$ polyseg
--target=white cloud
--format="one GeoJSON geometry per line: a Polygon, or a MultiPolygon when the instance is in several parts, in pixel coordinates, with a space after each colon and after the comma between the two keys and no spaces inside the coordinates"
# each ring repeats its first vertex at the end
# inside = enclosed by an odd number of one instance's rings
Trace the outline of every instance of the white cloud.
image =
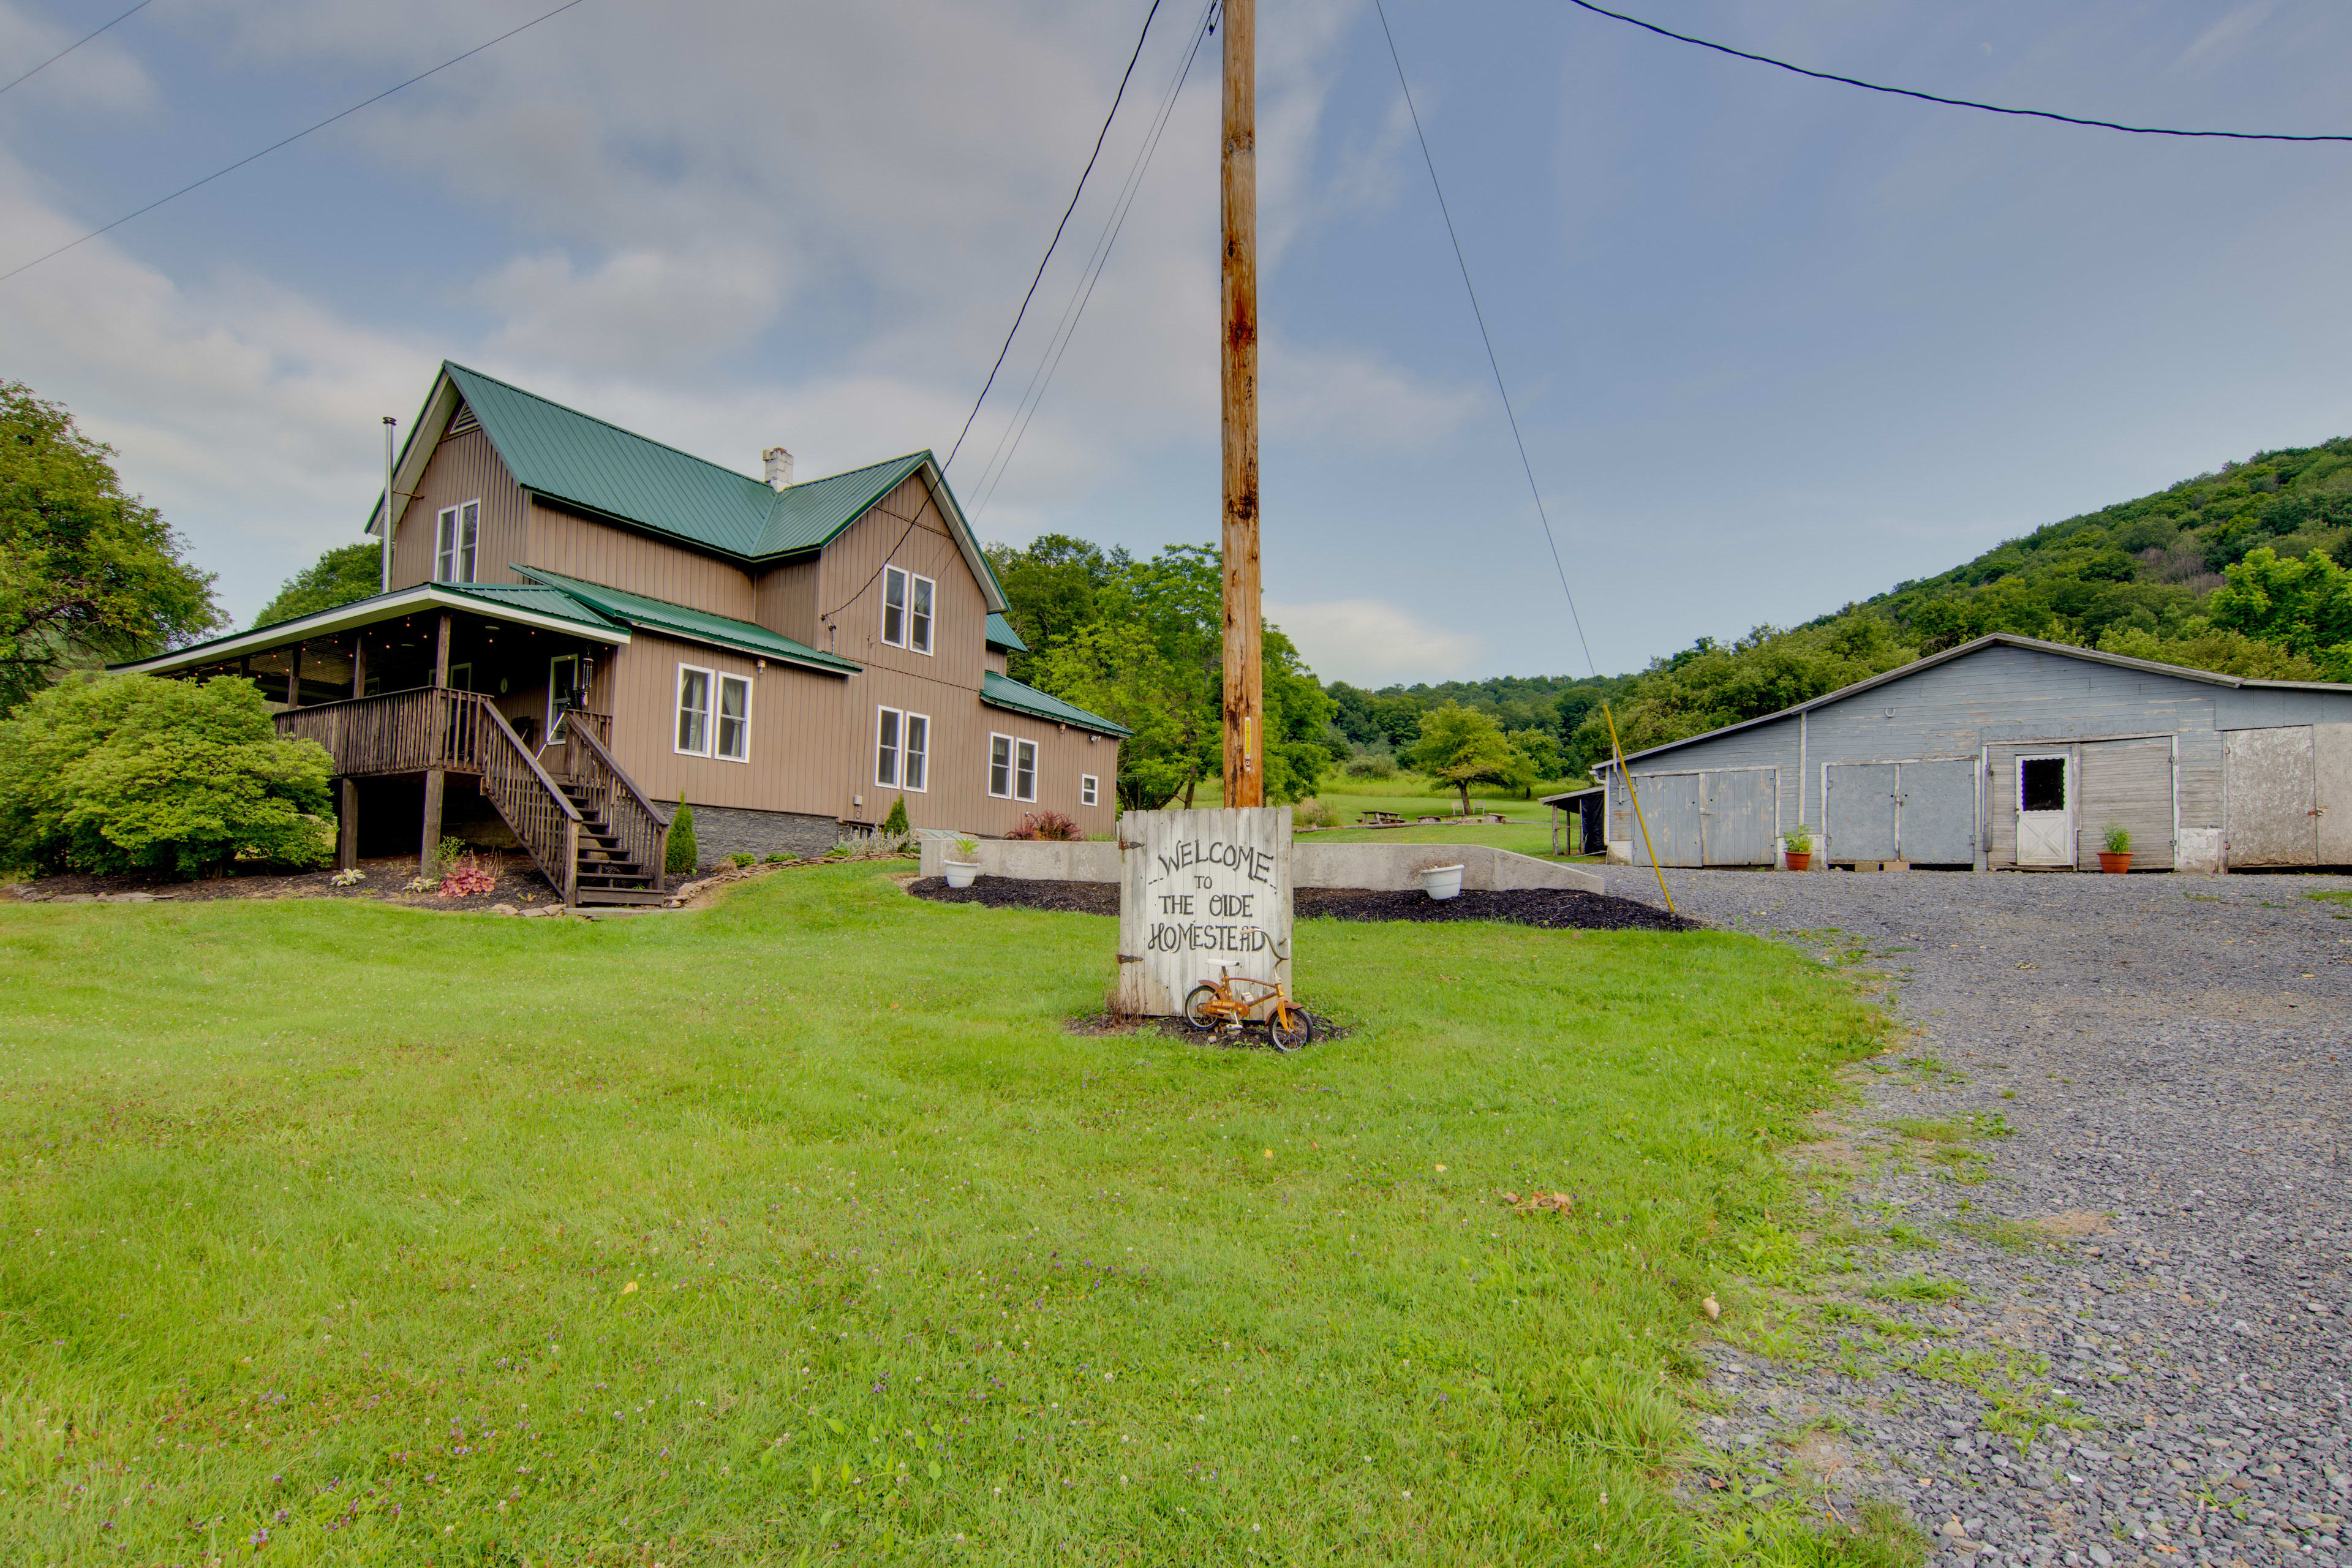
{"type": "Polygon", "coordinates": [[[787,294],[782,265],[772,252],[742,244],[719,244],[695,250],[664,251],[640,247],[615,253],[583,275],[566,255],[546,252],[517,257],[475,286],[473,296],[505,317],[489,345],[495,353],[595,365],[611,372],[669,372],[690,368],[746,346],[773,325],[787,294]]]}
{"type": "Polygon", "coordinates": [[[1465,673],[1482,651],[1482,639],[1473,634],[1441,629],[1381,599],[1359,598],[1309,603],[1266,602],[1265,616],[1290,637],[1308,666],[1326,680],[1338,679],[1374,688],[1400,681],[1440,680],[1465,673]]]}

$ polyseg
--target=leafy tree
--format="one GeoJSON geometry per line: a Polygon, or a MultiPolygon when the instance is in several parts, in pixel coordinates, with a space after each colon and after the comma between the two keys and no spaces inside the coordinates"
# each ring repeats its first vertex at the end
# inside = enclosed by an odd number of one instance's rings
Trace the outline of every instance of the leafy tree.
{"type": "Polygon", "coordinates": [[[1550,731],[1539,730],[1523,730],[1508,732],[1507,738],[1515,749],[1526,758],[1535,780],[1549,781],[1562,778],[1567,773],[1559,742],[1550,731]]]}
{"type": "Polygon", "coordinates": [[[2326,552],[2315,549],[2303,560],[2282,559],[2267,546],[2257,548],[2224,570],[2225,585],[2213,593],[2208,607],[2214,626],[2242,633],[2311,659],[2340,679],[2352,679],[2352,574],[2338,567],[2326,552]]]}
{"type": "Polygon", "coordinates": [[[256,627],[272,625],[373,596],[379,592],[382,579],[379,544],[365,542],[329,549],[314,563],[286,582],[272,601],[260,611],[253,623],[256,627]]]}
{"type": "Polygon", "coordinates": [[[268,708],[251,682],[233,678],[201,683],[135,675],[53,684],[32,696],[0,729],[0,838],[11,854],[49,869],[68,868],[100,874],[164,870],[185,878],[244,856],[308,867],[331,855],[334,827],[327,818],[331,761],[315,742],[279,738],[268,708]]]}
{"type": "Polygon", "coordinates": [[[1173,659],[1148,627],[1136,620],[1097,621],[1059,639],[1046,651],[1034,672],[1039,687],[1123,725],[1134,733],[1120,744],[1116,795],[1121,810],[1155,810],[1181,795],[1189,805],[1198,780],[1215,770],[1214,695],[1207,675],[1194,663],[1173,659]]]}
{"type": "Polygon", "coordinates": [[[2315,661],[2272,643],[2254,639],[2234,629],[2219,628],[2196,620],[2181,635],[2168,639],[2137,627],[2109,632],[2097,645],[2101,651],[2251,679],[2302,680],[2345,679],[2345,675],[2333,675],[2315,661]]]}
{"type": "Polygon", "coordinates": [[[1508,784],[1524,770],[1531,776],[1524,756],[1514,751],[1499,725],[1489,715],[1449,702],[1423,716],[1420,739],[1410,755],[1411,765],[1424,774],[1458,789],[1463,816],[1470,812],[1469,787],[1474,783],[1508,784]]]}
{"type": "Polygon", "coordinates": [[[1092,542],[1064,534],[1043,534],[1024,550],[996,543],[984,551],[1010,605],[1006,616],[1031,650],[1008,657],[1008,674],[1029,682],[1048,647],[1097,619],[1097,598],[1104,587],[1127,569],[1130,559],[1124,549],[1105,550],[1092,542]]]}
{"type": "Polygon", "coordinates": [[[0,712],[10,711],[72,664],[135,658],[192,640],[221,623],[212,595],[213,579],[179,559],[179,542],[153,509],[124,494],[110,463],[111,448],[83,437],[64,407],[41,401],[19,383],[0,381],[0,712]]]}

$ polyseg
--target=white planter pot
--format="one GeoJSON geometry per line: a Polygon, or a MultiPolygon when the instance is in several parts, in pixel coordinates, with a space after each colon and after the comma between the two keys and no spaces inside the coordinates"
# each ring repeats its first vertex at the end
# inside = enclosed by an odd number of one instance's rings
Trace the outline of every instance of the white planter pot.
{"type": "Polygon", "coordinates": [[[1461,893],[1465,867],[1462,863],[1449,866],[1422,868],[1417,874],[1424,891],[1433,900],[1452,900],[1461,893]]]}
{"type": "Polygon", "coordinates": [[[941,863],[948,886],[952,889],[966,889],[971,886],[982,868],[977,863],[962,863],[950,861],[941,863]]]}

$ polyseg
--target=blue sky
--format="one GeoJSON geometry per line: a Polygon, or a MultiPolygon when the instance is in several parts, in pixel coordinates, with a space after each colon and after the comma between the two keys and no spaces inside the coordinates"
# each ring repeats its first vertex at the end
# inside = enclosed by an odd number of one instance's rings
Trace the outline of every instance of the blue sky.
{"type": "MultiPolygon", "coordinates": [[[[2352,147],[2188,142],[2059,127],[1875,97],[1712,56],[1552,3],[1391,0],[1390,10],[1602,670],[1628,669],[1701,637],[1799,620],[1954,563],[2010,535],[2273,447],[2352,432],[2352,320],[2345,307],[2352,147]]],[[[0,372],[71,406],[180,530],[240,620],[318,551],[352,539],[375,489],[382,414],[410,417],[446,355],[750,472],[781,441],[809,476],[953,440],[1096,131],[1148,1],[868,0],[857,5],[588,0],[556,19],[0,287],[0,372]]],[[[1265,576],[1271,610],[1325,676],[1365,682],[1584,671],[1370,6],[1352,0],[1260,0],[1265,576]]],[[[1201,13],[1167,0],[1088,195],[951,479],[988,539],[1066,531],[1143,552],[1217,530],[1214,44],[1193,72],[1058,370],[999,482],[985,472],[1201,13]]],[[[161,0],[0,100],[0,270],[540,13],[551,0],[161,0]]],[[[2315,0],[2244,4],[1653,0],[1641,15],[1740,47],[1926,90],[2141,122],[2344,133],[2352,12],[2315,0]]],[[[0,80],[117,12],[121,0],[0,0],[0,80]]]]}

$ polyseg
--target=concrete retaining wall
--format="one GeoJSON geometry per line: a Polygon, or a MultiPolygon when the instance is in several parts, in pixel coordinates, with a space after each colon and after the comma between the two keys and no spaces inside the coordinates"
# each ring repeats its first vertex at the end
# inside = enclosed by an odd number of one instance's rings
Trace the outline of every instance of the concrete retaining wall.
{"type": "MultiPolygon", "coordinates": [[[[1599,893],[1605,889],[1601,878],[1589,870],[1486,847],[1368,843],[1317,844],[1311,838],[1294,840],[1291,861],[1297,887],[1388,890],[1418,889],[1417,872],[1425,868],[1462,864],[1465,890],[1557,889],[1599,893]]],[[[1116,882],[1121,879],[1121,858],[1117,844],[1108,840],[1075,843],[981,840],[976,854],[982,875],[1029,879],[1116,882]]],[[[923,876],[939,876],[951,847],[947,841],[925,837],[919,867],[923,876]]]]}

